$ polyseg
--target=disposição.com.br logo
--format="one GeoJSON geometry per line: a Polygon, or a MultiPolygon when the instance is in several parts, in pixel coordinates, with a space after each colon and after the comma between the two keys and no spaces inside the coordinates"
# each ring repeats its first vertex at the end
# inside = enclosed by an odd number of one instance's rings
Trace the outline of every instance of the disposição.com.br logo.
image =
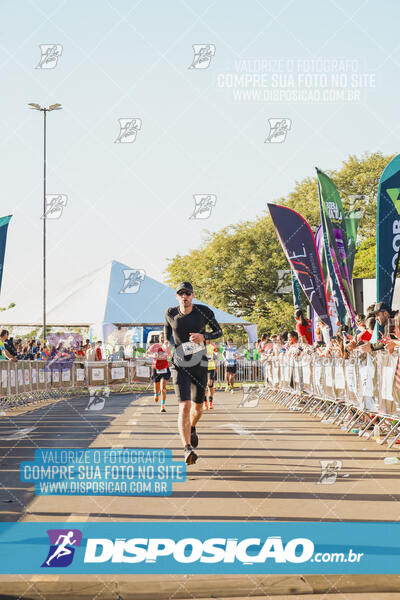
{"type": "Polygon", "coordinates": [[[46,531],[49,538],[50,546],[47,557],[41,566],[45,568],[52,568],[68,567],[73,561],[75,551],[75,547],[79,547],[81,545],[82,537],[82,532],[77,529],[50,529],[46,531]]]}
{"type": "MultiPolygon", "coordinates": [[[[266,538],[235,538],[217,537],[201,539],[191,537],[178,539],[164,538],[87,538],[83,560],[83,564],[128,563],[155,563],[167,560],[171,561],[171,565],[201,563],[209,563],[254,565],[272,562],[276,564],[327,563],[359,563],[364,554],[355,552],[350,548],[340,552],[315,552],[314,542],[307,538],[293,538],[284,542],[281,536],[270,536],[266,538]]],[[[45,568],[54,567],[68,567],[73,561],[75,549],[82,544],[82,531],[75,529],[47,529],[50,545],[46,559],[41,566],[45,568]]]]}

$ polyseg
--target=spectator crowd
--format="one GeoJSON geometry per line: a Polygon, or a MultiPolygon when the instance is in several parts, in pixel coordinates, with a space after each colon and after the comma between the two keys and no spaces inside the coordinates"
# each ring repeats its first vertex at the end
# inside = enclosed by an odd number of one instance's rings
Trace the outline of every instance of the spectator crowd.
{"type": "MultiPolygon", "coordinates": [[[[393,311],[382,302],[368,306],[367,314],[357,314],[355,319],[356,325],[355,329],[350,327],[350,323],[338,327],[335,335],[330,336],[328,326],[317,318],[314,326],[314,337],[312,333],[313,324],[300,309],[295,312],[295,325],[294,330],[271,334],[263,333],[256,343],[236,346],[236,358],[264,362],[269,356],[277,356],[282,353],[297,354],[304,352],[317,354],[321,356],[348,358],[352,352],[365,353],[384,351],[391,353],[400,345],[400,311],[393,311]]],[[[129,358],[144,359],[147,351],[138,343],[128,349],[121,345],[112,353],[105,351],[102,341],[92,342],[88,339],[73,343],[60,342],[56,345],[50,345],[43,341],[35,339],[22,340],[10,337],[8,330],[2,329],[0,335],[0,360],[38,360],[45,361],[61,359],[66,360],[83,360],[89,362],[101,361],[107,358],[114,360],[123,360],[129,358]]],[[[213,344],[216,362],[224,361],[224,354],[228,345],[228,340],[213,344]]]]}
{"type": "Polygon", "coordinates": [[[355,317],[355,328],[351,328],[349,320],[347,320],[345,325],[339,325],[335,334],[331,337],[328,326],[319,319],[315,322],[314,337],[312,333],[313,324],[310,319],[306,318],[303,311],[299,309],[295,313],[295,319],[296,325],[294,330],[268,336],[264,333],[258,344],[258,350],[262,360],[271,355],[277,356],[281,353],[299,354],[302,352],[315,353],[321,356],[348,358],[353,353],[371,353],[381,351],[392,353],[396,347],[400,347],[400,311],[393,311],[384,303],[377,303],[368,307],[366,315],[358,313],[355,317]]]}
{"type": "Polygon", "coordinates": [[[3,329],[0,333],[0,360],[8,360],[12,361],[25,360],[38,360],[43,361],[66,360],[74,360],[99,361],[103,359],[102,341],[91,342],[88,338],[84,345],[82,341],[75,344],[66,344],[61,342],[57,345],[49,345],[45,342],[39,340],[31,339],[24,341],[21,338],[15,339],[9,336],[9,330],[3,329]]]}

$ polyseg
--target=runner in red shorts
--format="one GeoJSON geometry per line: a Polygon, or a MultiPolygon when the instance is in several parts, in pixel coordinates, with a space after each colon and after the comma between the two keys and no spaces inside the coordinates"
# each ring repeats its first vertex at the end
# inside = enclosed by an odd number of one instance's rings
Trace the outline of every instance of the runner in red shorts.
{"type": "Polygon", "coordinates": [[[154,399],[157,403],[161,394],[161,403],[160,412],[166,412],[165,404],[166,398],[166,390],[167,380],[170,379],[171,375],[168,362],[168,353],[164,343],[164,334],[161,333],[159,343],[152,344],[147,351],[146,355],[153,359],[152,368],[152,373],[151,378],[154,384],[154,399]]]}

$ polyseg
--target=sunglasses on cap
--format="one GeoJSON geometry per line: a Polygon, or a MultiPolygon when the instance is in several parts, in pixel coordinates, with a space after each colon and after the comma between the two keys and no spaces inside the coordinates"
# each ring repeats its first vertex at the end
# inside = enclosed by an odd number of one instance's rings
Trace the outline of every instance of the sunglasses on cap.
{"type": "Polygon", "coordinates": [[[185,290],[180,290],[180,291],[176,293],[180,296],[186,295],[187,296],[191,296],[192,294],[193,293],[185,290]]]}

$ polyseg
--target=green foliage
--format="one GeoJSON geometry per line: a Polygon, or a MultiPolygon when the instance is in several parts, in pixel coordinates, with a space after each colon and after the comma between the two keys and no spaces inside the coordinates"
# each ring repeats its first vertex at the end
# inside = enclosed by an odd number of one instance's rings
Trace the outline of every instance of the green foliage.
{"type": "Polygon", "coordinates": [[[14,307],[15,306],[17,305],[13,302],[11,302],[8,307],[0,307],[0,311],[4,311],[14,307]]]}
{"type": "MultiPolygon", "coordinates": [[[[202,301],[258,324],[260,332],[273,332],[293,328],[293,309],[291,295],[279,296],[275,293],[278,281],[277,270],[289,268],[268,212],[263,217],[224,228],[215,234],[208,234],[202,246],[186,255],[178,255],[170,260],[167,270],[167,282],[173,286],[183,279],[194,282],[197,297],[202,301]]],[[[332,178],[341,195],[344,209],[361,208],[365,212],[359,223],[359,240],[361,244],[355,258],[354,277],[374,277],[375,265],[376,201],[379,179],[384,168],[392,158],[378,152],[357,157],[350,156],[339,171],[328,171],[324,165],[317,165],[332,178]],[[354,196],[360,196],[355,201],[354,196]]],[[[306,177],[302,182],[297,182],[293,191],[285,198],[280,198],[276,203],[284,204],[300,213],[314,229],[320,224],[317,178],[306,177]]]]}
{"type": "Polygon", "coordinates": [[[375,237],[369,237],[360,244],[356,254],[353,275],[354,278],[375,278],[376,268],[376,242],[375,237]]]}

